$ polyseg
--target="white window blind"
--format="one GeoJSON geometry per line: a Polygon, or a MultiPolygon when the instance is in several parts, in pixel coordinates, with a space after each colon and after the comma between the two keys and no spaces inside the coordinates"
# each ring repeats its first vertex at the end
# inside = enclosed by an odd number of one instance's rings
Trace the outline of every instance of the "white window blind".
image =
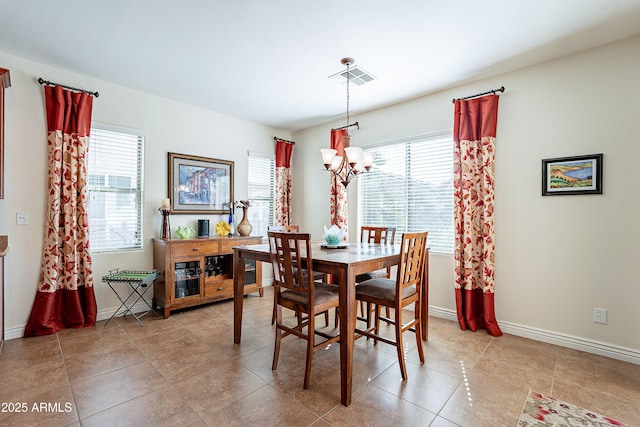
{"type": "Polygon", "coordinates": [[[110,126],[94,124],[91,130],[88,158],[89,214],[90,248],[92,252],[100,252],[138,249],[142,248],[142,195],[143,185],[142,178],[144,137],[141,131],[126,130],[122,131],[114,131],[110,126]]]}
{"type": "Polygon", "coordinates": [[[253,152],[249,152],[248,163],[248,195],[251,205],[248,211],[248,219],[253,227],[252,235],[267,237],[267,227],[273,224],[274,220],[275,202],[275,157],[272,155],[253,152]]]}
{"type": "Polygon", "coordinates": [[[372,172],[361,175],[360,196],[361,225],[376,226],[395,226],[397,230],[396,243],[403,232],[428,231],[428,245],[433,252],[453,253],[454,234],[453,225],[453,140],[451,134],[447,133],[392,142],[367,149],[376,153],[372,172]]]}

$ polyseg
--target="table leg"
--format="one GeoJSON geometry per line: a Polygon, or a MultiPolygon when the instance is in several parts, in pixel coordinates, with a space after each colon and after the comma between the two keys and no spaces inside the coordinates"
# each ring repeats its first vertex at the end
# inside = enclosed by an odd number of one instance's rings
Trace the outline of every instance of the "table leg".
{"type": "Polygon", "coordinates": [[[234,291],[234,343],[240,344],[241,340],[243,306],[245,265],[245,260],[241,253],[235,250],[234,249],[233,260],[233,269],[234,291]]]}
{"type": "Polygon", "coordinates": [[[353,359],[355,324],[355,312],[356,308],[355,297],[355,276],[348,269],[341,270],[337,276],[337,284],[339,285],[340,313],[340,362],[341,384],[341,403],[345,406],[351,405],[352,383],[353,359]]]}

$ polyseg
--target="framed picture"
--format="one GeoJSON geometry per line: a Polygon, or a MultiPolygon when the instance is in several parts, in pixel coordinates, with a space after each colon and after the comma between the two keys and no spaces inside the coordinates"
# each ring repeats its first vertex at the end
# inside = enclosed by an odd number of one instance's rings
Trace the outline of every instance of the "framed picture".
{"type": "Polygon", "coordinates": [[[588,155],[548,159],[542,159],[542,196],[557,195],[596,194],[602,194],[602,186],[603,154],[588,155]]]}
{"type": "Polygon", "coordinates": [[[202,213],[207,214],[227,214],[233,200],[234,193],[234,162],[210,158],[173,153],[168,153],[169,179],[169,192],[171,208],[171,213],[177,214],[181,213],[188,214],[202,213]]]}

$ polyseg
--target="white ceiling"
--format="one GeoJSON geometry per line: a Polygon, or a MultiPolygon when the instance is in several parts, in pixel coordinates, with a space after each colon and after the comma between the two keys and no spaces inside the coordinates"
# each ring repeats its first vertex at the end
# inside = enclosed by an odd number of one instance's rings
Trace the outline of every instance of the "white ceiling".
{"type": "Polygon", "coordinates": [[[374,82],[358,87],[351,85],[351,113],[355,113],[394,103],[573,53],[640,33],[640,0],[321,0],[0,0],[0,51],[73,72],[191,104],[286,131],[294,131],[346,116],[346,86],[328,77],[344,69],[339,59],[351,55],[357,64],[378,78],[374,82]]]}

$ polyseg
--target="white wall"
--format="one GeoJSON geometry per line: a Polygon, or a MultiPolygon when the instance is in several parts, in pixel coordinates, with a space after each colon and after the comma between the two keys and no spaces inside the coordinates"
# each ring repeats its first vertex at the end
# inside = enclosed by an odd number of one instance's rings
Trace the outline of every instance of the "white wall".
{"type": "MultiPolygon", "coordinates": [[[[247,195],[247,150],[274,153],[273,135],[289,139],[290,133],[281,131],[108,83],[100,80],[71,73],[0,53],[0,67],[10,69],[12,86],[6,90],[5,109],[5,198],[0,201],[0,234],[9,236],[9,250],[5,260],[5,275],[6,337],[13,338],[21,336],[32,306],[37,287],[41,260],[46,196],[46,172],[47,168],[46,129],[43,89],[37,82],[38,76],[48,80],[99,92],[100,96],[94,99],[92,120],[100,122],[144,130],[146,134],[144,165],[144,197],[143,250],[124,254],[93,254],[94,280],[100,319],[110,315],[119,304],[111,291],[100,279],[111,269],[152,269],[151,239],[160,235],[160,215],[158,209],[161,199],[168,197],[167,151],[235,161],[235,200],[244,199],[247,195]],[[28,212],[29,224],[25,226],[16,226],[16,212],[28,212]]],[[[180,225],[192,225],[195,229],[198,218],[209,218],[213,224],[227,216],[172,215],[170,219],[173,231],[180,225]]]]}
{"type": "MultiPolygon", "coordinates": [[[[639,258],[640,222],[638,215],[640,203],[634,177],[640,150],[640,36],[621,42],[367,113],[353,115],[352,121],[360,121],[360,130],[352,130],[352,145],[365,147],[378,142],[453,128],[452,99],[504,86],[507,91],[500,97],[496,159],[496,314],[503,331],[540,339],[640,363],[640,283],[635,265],[639,258]],[[541,197],[541,159],[594,153],[604,153],[604,195],[541,197]],[[607,308],[609,322],[603,326],[592,321],[594,307],[607,308]]],[[[329,179],[322,165],[319,149],[329,146],[329,129],[345,123],[335,122],[293,134],[297,143],[293,155],[294,219],[317,238],[321,237],[323,226],[331,224],[328,205],[329,179]]],[[[450,255],[432,254],[430,270],[430,307],[435,314],[452,317],[455,307],[453,285],[453,261],[450,255]]],[[[349,196],[351,213],[356,200],[352,182],[349,196]]],[[[357,99],[359,90],[368,90],[366,85],[352,90],[352,99],[357,99]]],[[[351,237],[358,225],[350,220],[351,237]]]]}

